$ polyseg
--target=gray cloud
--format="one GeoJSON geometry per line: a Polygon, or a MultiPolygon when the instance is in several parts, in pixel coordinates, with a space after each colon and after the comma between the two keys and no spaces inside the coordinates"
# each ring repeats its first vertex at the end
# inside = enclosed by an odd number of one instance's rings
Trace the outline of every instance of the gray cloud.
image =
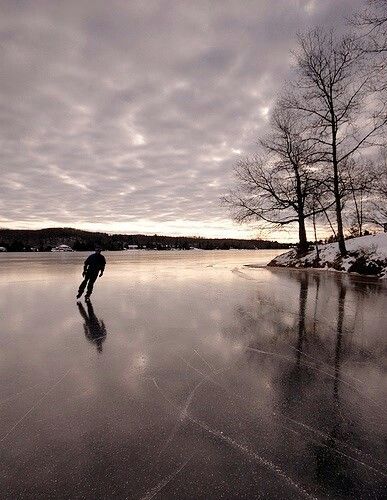
{"type": "Polygon", "coordinates": [[[362,0],[331,0],[159,1],[21,1],[8,0],[0,4],[0,165],[2,181],[0,187],[0,225],[4,227],[40,227],[50,225],[63,225],[110,231],[229,235],[247,236],[251,229],[232,226],[218,200],[231,181],[232,167],[238,157],[252,151],[259,131],[264,130],[271,105],[290,68],[290,49],[295,45],[296,32],[317,24],[343,26],[345,17],[363,4],[362,0]]]}

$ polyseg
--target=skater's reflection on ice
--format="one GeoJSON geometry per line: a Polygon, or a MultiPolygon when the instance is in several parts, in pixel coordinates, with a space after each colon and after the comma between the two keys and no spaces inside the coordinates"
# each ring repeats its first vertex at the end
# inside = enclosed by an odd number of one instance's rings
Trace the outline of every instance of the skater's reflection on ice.
{"type": "Polygon", "coordinates": [[[84,320],[84,330],[85,336],[87,340],[96,346],[98,352],[101,353],[102,351],[102,346],[106,338],[107,334],[106,328],[104,322],[96,317],[91,301],[87,301],[87,313],[84,307],[79,301],[77,304],[78,308],[81,315],[84,320]]]}

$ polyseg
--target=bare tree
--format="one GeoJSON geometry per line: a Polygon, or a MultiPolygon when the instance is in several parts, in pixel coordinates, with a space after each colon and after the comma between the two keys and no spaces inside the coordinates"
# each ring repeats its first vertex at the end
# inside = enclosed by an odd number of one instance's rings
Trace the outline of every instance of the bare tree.
{"type": "Polygon", "coordinates": [[[293,92],[282,100],[282,106],[287,109],[296,110],[302,114],[309,129],[310,139],[318,148],[327,168],[325,174],[326,182],[331,183],[335,201],[335,210],[337,225],[337,235],[340,253],[346,255],[342,212],[344,191],[342,185],[343,169],[349,158],[353,158],[362,149],[368,147],[385,125],[387,121],[386,109],[384,103],[377,102],[377,96],[372,94],[375,72],[365,67],[365,54],[350,35],[338,39],[332,31],[327,32],[322,29],[315,29],[299,37],[299,45],[297,55],[297,79],[293,86],[293,92]]]}
{"type": "Polygon", "coordinates": [[[382,54],[387,53],[387,0],[368,0],[368,6],[360,12],[356,14],[352,20],[352,24],[356,27],[360,29],[361,39],[364,50],[368,52],[381,55],[382,54]]]}
{"type": "Polygon", "coordinates": [[[273,113],[270,133],[259,141],[261,154],[242,160],[236,165],[235,173],[239,187],[223,199],[231,208],[234,219],[240,222],[254,220],[280,227],[285,225],[297,223],[299,236],[299,252],[304,253],[308,248],[305,220],[317,212],[320,213],[324,207],[315,208],[312,204],[312,198],[322,185],[316,175],[316,167],[319,157],[316,153],[314,143],[302,136],[301,123],[295,112],[285,111],[278,108],[273,113]]]}
{"type": "Polygon", "coordinates": [[[377,171],[373,163],[369,161],[365,163],[348,161],[344,169],[343,181],[345,188],[345,198],[348,202],[354,223],[351,228],[353,234],[357,236],[362,236],[365,222],[367,222],[367,212],[370,206],[370,202],[375,193],[377,186],[377,171]]]}
{"type": "Polygon", "coordinates": [[[387,222],[387,147],[380,150],[380,154],[376,161],[377,165],[375,169],[376,180],[374,186],[373,195],[370,202],[371,208],[367,215],[367,221],[382,227],[384,227],[387,222]]]}

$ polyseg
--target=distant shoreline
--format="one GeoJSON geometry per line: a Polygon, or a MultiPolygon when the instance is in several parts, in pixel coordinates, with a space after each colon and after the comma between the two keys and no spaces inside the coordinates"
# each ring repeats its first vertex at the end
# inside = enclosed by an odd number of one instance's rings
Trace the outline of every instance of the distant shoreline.
{"type": "Polygon", "coordinates": [[[131,249],[176,250],[188,250],[196,248],[202,250],[228,250],[233,249],[238,250],[279,249],[289,249],[292,245],[276,241],[256,239],[212,238],[177,236],[131,234],[113,234],[85,231],[72,228],[47,228],[35,230],[0,229],[0,246],[8,252],[32,252],[36,251],[43,252],[49,252],[58,247],[64,245],[75,251],[92,251],[97,244],[105,250],[117,251],[131,249]]]}

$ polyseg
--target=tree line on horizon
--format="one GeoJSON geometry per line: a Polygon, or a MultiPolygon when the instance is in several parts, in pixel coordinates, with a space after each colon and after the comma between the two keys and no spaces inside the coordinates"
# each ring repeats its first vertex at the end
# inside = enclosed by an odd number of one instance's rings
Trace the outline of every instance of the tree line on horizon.
{"type": "Polygon", "coordinates": [[[48,251],[57,246],[63,244],[69,245],[74,251],[93,251],[96,245],[100,246],[105,250],[125,250],[129,245],[144,249],[167,250],[171,249],[188,250],[195,247],[204,250],[255,249],[287,249],[291,245],[274,241],[255,239],[250,240],[227,238],[179,237],[156,235],[140,235],[111,234],[79,230],[72,228],[48,228],[39,230],[28,230],[0,229],[0,247],[4,247],[8,251],[48,251]]]}
{"type": "Polygon", "coordinates": [[[313,229],[313,238],[317,244],[319,228],[329,228],[332,240],[337,241],[341,255],[347,255],[345,237],[363,235],[365,231],[387,223],[387,144],[386,140],[387,114],[387,0],[368,0],[367,7],[349,20],[345,35],[319,26],[299,35],[297,47],[292,56],[294,63],[292,78],[285,83],[273,107],[266,132],[259,137],[255,154],[239,161],[234,169],[236,184],[223,199],[233,218],[240,223],[254,221],[261,228],[277,228],[298,225],[298,248],[301,255],[308,250],[307,227],[313,229]]]}

